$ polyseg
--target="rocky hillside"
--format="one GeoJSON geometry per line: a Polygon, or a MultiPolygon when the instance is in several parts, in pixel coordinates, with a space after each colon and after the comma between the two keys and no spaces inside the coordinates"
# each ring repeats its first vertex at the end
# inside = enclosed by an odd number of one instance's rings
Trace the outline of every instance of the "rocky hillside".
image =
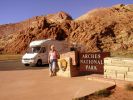
{"type": "Polygon", "coordinates": [[[59,40],[65,40],[69,42],[67,43],[76,43],[81,50],[84,51],[88,52],[105,51],[132,51],[133,49],[133,5],[128,5],[120,4],[109,8],[105,8],[95,9],[91,11],[76,19],[72,20],[71,16],[66,13],[62,12],[61,12],[54,14],[43,16],[38,16],[19,23],[13,24],[1,25],[0,28],[0,51],[3,53],[24,53],[27,48],[30,42],[34,40],[40,39],[53,38],[59,40]]]}
{"type": "Polygon", "coordinates": [[[60,40],[65,39],[66,37],[66,33],[69,33],[69,29],[65,31],[65,23],[66,23],[72,20],[71,16],[63,12],[59,12],[59,13],[47,15],[48,16],[37,16],[27,20],[19,23],[11,24],[1,25],[0,28],[0,49],[1,53],[24,53],[28,46],[31,41],[36,40],[50,38],[54,38],[60,40]],[[64,29],[64,30],[62,29],[63,27],[64,29]]]}
{"type": "Polygon", "coordinates": [[[76,41],[78,37],[78,39],[81,39],[77,41],[78,42],[80,41],[81,44],[85,44],[87,48],[86,47],[87,51],[95,51],[93,50],[100,51],[108,51],[127,50],[132,50],[133,48],[133,9],[133,5],[126,5],[120,4],[122,5],[117,5],[110,8],[102,8],[93,10],[82,16],[76,19],[75,22],[79,24],[78,25],[79,27],[71,33],[71,37],[72,41],[76,41]]]}

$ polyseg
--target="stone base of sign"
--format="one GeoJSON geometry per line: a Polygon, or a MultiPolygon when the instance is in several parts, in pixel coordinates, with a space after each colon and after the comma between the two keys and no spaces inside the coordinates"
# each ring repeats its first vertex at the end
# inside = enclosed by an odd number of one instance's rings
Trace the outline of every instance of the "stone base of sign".
{"type": "Polygon", "coordinates": [[[57,76],[67,77],[71,77],[78,76],[78,71],[77,67],[72,65],[72,58],[70,57],[65,57],[58,60],[59,71],[57,72],[57,76]],[[64,60],[65,63],[66,61],[66,65],[64,65],[62,64],[64,60]],[[65,69],[62,68],[65,67],[65,69]]]}
{"type": "Polygon", "coordinates": [[[72,58],[72,65],[75,66],[78,64],[78,52],[76,51],[69,51],[71,52],[67,52],[60,55],[61,60],[63,58],[69,57],[72,58]]]}
{"type": "Polygon", "coordinates": [[[125,78],[126,81],[133,81],[133,78],[125,78]]]}
{"type": "Polygon", "coordinates": [[[107,57],[109,58],[105,58],[104,61],[104,77],[106,78],[119,79],[120,80],[133,81],[133,59],[129,58],[125,58],[111,57],[107,57]]]}

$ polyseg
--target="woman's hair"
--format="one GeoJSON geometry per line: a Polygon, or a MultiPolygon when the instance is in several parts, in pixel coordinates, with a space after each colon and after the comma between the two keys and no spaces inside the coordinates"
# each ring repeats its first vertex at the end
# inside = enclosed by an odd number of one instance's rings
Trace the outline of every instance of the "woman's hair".
{"type": "Polygon", "coordinates": [[[50,49],[55,48],[55,47],[56,46],[52,45],[51,44],[50,49]]]}

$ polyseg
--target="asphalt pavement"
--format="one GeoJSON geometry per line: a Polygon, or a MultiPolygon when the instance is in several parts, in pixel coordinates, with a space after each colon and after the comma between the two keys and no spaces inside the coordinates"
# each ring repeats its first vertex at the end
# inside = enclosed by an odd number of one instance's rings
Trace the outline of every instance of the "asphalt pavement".
{"type": "Polygon", "coordinates": [[[41,69],[48,68],[48,65],[42,65],[41,67],[33,66],[26,66],[21,63],[21,60],[17,61],[14,60],[10,61],[12,60],[8,61],[0,61],[0,71],[4,71],[15,70],[23,70],[34,69],[32,70],[37,69],[41,69]]]}

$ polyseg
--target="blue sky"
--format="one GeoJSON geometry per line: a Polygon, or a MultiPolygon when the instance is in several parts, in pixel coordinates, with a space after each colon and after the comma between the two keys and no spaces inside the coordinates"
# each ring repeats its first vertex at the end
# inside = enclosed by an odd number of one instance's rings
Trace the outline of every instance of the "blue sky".
{"type": "Polygon", "coordinates": [[[76,18],[84,14],[90,10],[93,9],[103,7],[109,7],[113,5],[122,3],[127,4],[133,4],[133,0],[0,0],[0,24],[12,23],[19,22],[32,17],[35,16],[44,15],[54,13],[61,11],[64,11],[68,13],[74,18],[76,18]]]}

